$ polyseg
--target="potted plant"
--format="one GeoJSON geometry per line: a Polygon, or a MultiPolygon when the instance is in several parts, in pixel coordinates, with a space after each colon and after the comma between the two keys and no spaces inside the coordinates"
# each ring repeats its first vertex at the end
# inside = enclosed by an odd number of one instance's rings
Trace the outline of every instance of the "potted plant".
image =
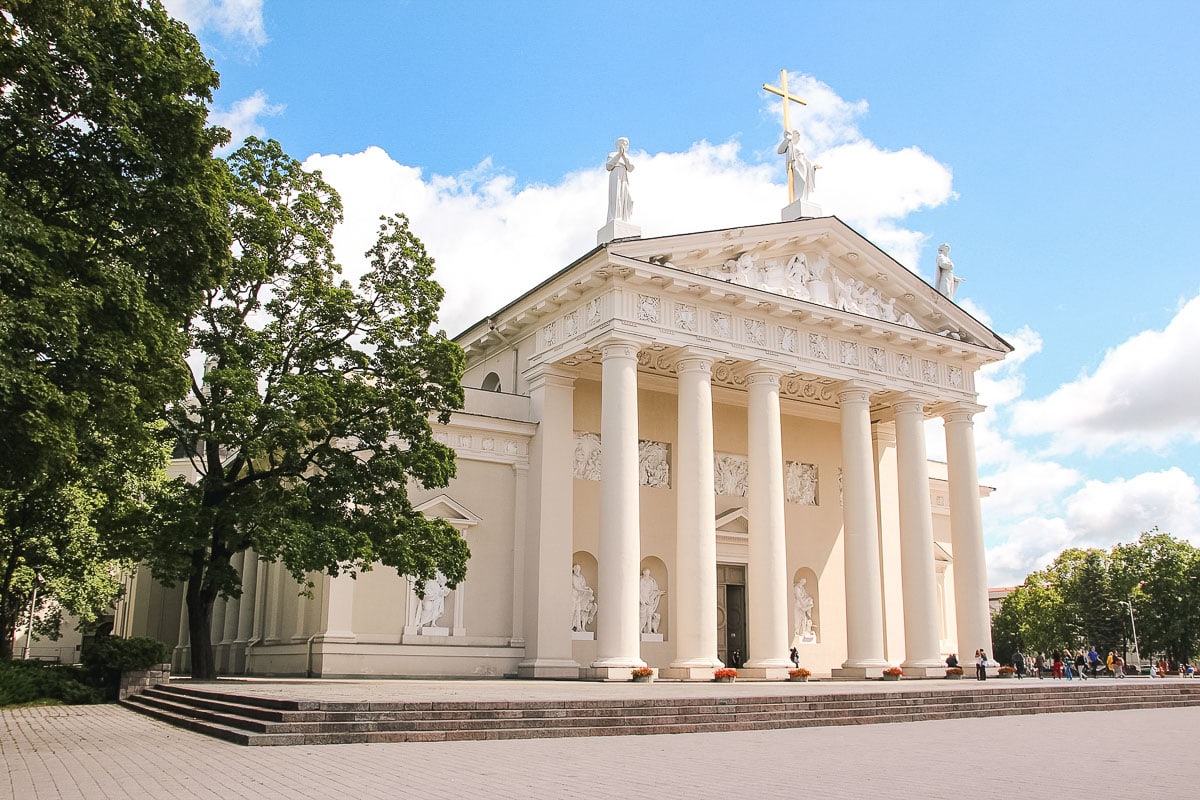
{"type": "Polygon", "coordinates": [[[714,681],[730,683],[736,679],[738,674],[736,669],[730,668],[721,668],[714,671],[714,681]]]}
{"type": "Polygon", "coordinates": [[[1003,665],[998,668],[998,676],[1001,678],[1011,678],[1015,676],[1016,672],[1015,667],[1008,665],[1003,665]]]}
{"type": "Polygon", "coordinates": [[[653,668],[643,666],[632,669],[631,678],[633,682],[651,682],[653,679],[653,668]]]}
{"type": "Polygon", "coordinates": [[[898,681],[902,677],[903,673],[902,669],[899,667],[889,667],[883,671],[883,680],[898,681]]]}
{"type": "Polygon", "coordinates": [[[803,667],[789,670],[789,680],[796,681],[804,682],[808,681],[811,675],[811,671],[803,667]]]}
{"type": "Polygon", "coordinates": [[[963,669],[960,667],[951,667],[947,668],[945,677],[948,679],[962,679],[963,675],[963,669]]]}

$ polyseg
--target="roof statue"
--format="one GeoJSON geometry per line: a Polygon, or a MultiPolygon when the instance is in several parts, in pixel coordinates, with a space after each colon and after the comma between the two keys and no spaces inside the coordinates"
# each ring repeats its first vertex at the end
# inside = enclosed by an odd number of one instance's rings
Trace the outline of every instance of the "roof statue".
{"type": "Polygon", "coordinates": [[[801,148],[801,137],[799,132],[791,128],[789,111],[791,101],[806,105],[806,101],[788,91],[787,70],[781,70],[780,85],[763,84],[761,88],[782,98],[784,134],[783,139],[777,150],[778,154],[784,155],[788,181],[788,205],[781,211],[781,221],[789,221],[802,218],[822,216],[822,209],[808,199],[815,188],[815,171],[821,167],[809,160],[801,148]]]}
{"type": "Polygon", "coordinates": [[[606,163],[606,169],[609,174],[609,185],[607,215],[607,224],[598,231],[596,244],[601,245],[617,239],[641,236],[641,229],[629,221],[632,214],[633,202],[629,187],[629,173],[634,170],[634,166],[628,155],[629,140],[625,137],[621,137],[616,140],[616,151],[609,154],[606,163]]]}
{"type": "Polygon", "coordinates": [[[949,256],[950,244],[944,243],[939,246],[936,261],[936,290],[950,300],[954,299],[958,286],[958,284],[966,279],[953,275],[954,265],[949,256]]]}

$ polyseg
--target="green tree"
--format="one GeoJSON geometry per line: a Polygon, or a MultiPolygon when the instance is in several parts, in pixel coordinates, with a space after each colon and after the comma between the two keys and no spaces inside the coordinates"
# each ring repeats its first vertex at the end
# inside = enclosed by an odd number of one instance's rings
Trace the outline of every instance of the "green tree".
{"type": "Polygon", "coordinates": [[[100,555],[88,544],[112,496],[102,485],[113,484],[111,454],[126,454],[134,464],[158,445],[143,423],[161,414],[162,405],[186,391],[186,375],[179,363],[186,342],[183,325],[228,262],[228,227],[222,201],[223,166],[212,158],[212,148],[228,137],[224,130],[206,127],[207,107],[219,78],[185,26],[168,18],[158,0],[1,0],[0,5],[0,449],[0,621],[0,634],[10,633],[35,569],[55,577],[50,586],[70,604],[84,606],[89,581],[71,589],[68,577],[97,573],[77,560],[100,555]]]}
{"type": "MultiPolygon", "coordinates": [[[[1172,661],[1177,663],[1189,661],[1200,652],[1200,590],[1200,551],[1188,543],[1154,529],[1143,533],[1135,543],[1118,545],[1114,549],[1115,574],[1122,597],[1128,597],[1133,606],[1140,649],[1143,654],[1162,652],[1172,661]]],[[[1124,620],[1132,625],[1126,612],[1124,620]]]]}
{"type": "Polygon", "coordinates": [[[993,620],[993,642],[996,648],[998,660],[1006,661],[1017,648],[1027,652],[1048,652],[1072,640],[1071,625],[1066,621],[1065,604],[1050,572],[1040,571],[1029,574],[1023,586],[1017,588],[1002,601],[1001,609],[993,620]]]}
{"type": "Polygon", "coordinates": [[[315,571],[356,574],[378,561],[424,579],[441,571],[453,586],[464,578],[467,544],[449,524],[414,512],[406,491],[411,481],[427,487],[443,486],[455,475],[454,451],[433,439],[430,416],[445,422],[462,404],[463,351],[434,326],[443,291],[432,279],[433,263],[402,215],[384,219],[365,274],[355,286],[340,277],[329,238],[341,215],[340,199],[318,174],[307,172],[274,141],[249,140],[229,158],[231,226],[235,244],[232,269],[221,287],[211,292],[189,329],[195,349],[208,355],[204,371],[193,379],[189,399],[170,408],[167,420],[199,477],[195,483],[172,482],[157,497],[160,526],[152,526],[135,548],[161,581],[185,582],[194,678],[212,678],[216,672],[209,638],[214,600],[240,594],[240,577],[231,564],[231,556],[250,547],[264,559],[281,561],[299,582],[315,571]]]}
{"type": "Polygon", "coordinates": [[[1101,650],[1114,649],[1121,643],[1123,629],[1122,616],[1124,612],[1112,582],[1111,555],[1104,550],[1071,548],[1062,552],[1046,571],[1051,584],[1055,586],[1063,600],[1063,618],[1070,635],[1058,644],[1074,648],[1094,646],[1101,650]]]}

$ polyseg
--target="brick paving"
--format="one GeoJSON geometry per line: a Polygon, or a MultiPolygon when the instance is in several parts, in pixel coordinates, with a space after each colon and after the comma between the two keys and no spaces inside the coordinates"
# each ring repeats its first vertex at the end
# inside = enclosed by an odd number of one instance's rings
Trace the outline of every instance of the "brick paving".
{"type": "MultiPolygon", "coordinates": [[[[1191,796],[1200,777],[1200,708],[1049,714],[843,727],[661,736],[246,748],[184,731],[113,705],[17,709],[0,712],[1,799],[23,800],[55,798],[365,798],[495,798],[742,797],[769,792],[778,797],[853,798],[944,798],[1016,792],[1129,793],[1144,797],[1191,796]]],[[[697,687],[495,682],[331,682],[303,687],[307,694],[358,696],[369,687],[379,694],[440,692],[478,698],[621,693],[636,689],[696,694],[697,687]]],[[[807,691],[879,690],[880,684],[820,684],[807,687],[807,691]]],[[[277,691],[280,682],[260,682],[258,692],[277,691]]],[[[922,682],[921,689],[940,687],[944,682],[922,682]]]]}

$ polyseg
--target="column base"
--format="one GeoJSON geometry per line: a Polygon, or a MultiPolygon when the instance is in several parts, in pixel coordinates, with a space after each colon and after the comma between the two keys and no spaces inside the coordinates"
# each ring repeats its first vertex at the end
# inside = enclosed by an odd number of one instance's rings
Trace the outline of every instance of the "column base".
{"type": "Polygon", "coordinates": [[[785,681],[789,679],[789,669],[793,668],[791,662],[786,662],[782,667],[773,663],[760,662],[754,665],[748,665],[738,669],[738,677],[774,681],[785,681]]]}
{"type": "MultiPolygon", "coordinates": [[[[613,682],[627,682],[632,680],[632,670],[636,667],[630,666],[600,666],[592,665],[592,667],[582,668],[580,677],[586,680],[613,682]]],[[[711,671],[708,676],[711,678],[711,671]]]]}
{"type": "Polygon", "coordinates": [[[580,665],[572,660],[546,659],[537,659],[530,661],[518,663],[518,678],[527,679],[576,680],[580,678],[580,665]]]}
{"type": "Polygon", "coordinates": [[[881,678],[884,670],[890,666],[887,662],[881,661],[854,662],[845,662],[841,668],[834,668],[831,672],[833,678],[848,680],[863,680],[873,678],[881,678]]]}
{"type": "Polygon", "coordinates": [[[939,667],[926,667],[912,666],[901,664],[904,679],[944,678],[946,675],[946,668],[944,664],[939,667]]]}
{"type": "Polygon", "coordinates": [[[713,659],[709,662],[690,661],[677,664],[673,664],[669,667],[659,670],[659,678],[670,679],[686,681],[713,681],[714,671],[724,666],[719,660],[713,659]]]}

